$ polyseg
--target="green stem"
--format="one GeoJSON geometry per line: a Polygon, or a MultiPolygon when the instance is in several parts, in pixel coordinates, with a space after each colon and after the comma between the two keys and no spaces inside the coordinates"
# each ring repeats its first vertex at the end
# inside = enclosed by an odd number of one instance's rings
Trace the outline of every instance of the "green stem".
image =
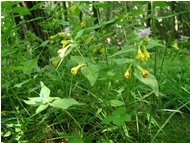
{"type": "Polygon", "coordinates": [[[83,60],[86,64],[86,61],[84,57],[80,51],[78,47],[76,47],[77,50],[83,59],[83,60]]]}
{"type": "Polygon", "coordinates": [[[164,55],[163,56],[160,69],[160,73],[159,78],[161,76],[163,65],[167,51],[167,47],[165,47],[164,55]]]}

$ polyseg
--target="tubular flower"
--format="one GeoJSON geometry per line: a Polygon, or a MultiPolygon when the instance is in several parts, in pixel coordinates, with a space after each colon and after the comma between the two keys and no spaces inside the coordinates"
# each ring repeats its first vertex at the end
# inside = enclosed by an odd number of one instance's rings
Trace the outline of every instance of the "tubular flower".
{"type": "Polygon", "coordinates": [[[71,68],[71,74],[75,76],[80,68],[84,66],[86,66],[86,64],[79,64],[78,66],[71,68]]]}
{"type": "Polygon", "coordinates": [[[69,47],[71,45],[69,45],[66,47],[58,50],[57,53],[59,54],[60,58],[64,58],[65,53],[69,47]]]}
{"type": "Polygon", "coordinates": [[[144,54],[142,52],[140,48],[140,47],[139,45],[136,57],[138,59],[143,59],[144,58],[144,54]]]}
{"type": "Polygon", "coordinates": [[[144,46],[143,58],[142,56],[142,61],[147,61],[150,57],[150,55],[146,48],[144,46]]]}
{"type": "Polygon", "coordinates": [[[128,79],[130,75],[130,69],[132,64],[130,64],[127,70],[124,75],[125,78],[128,79]]]}
{"type": "Polygon", "coordinates": [[[124,76],[127,80],[128,79],[130,75],[129,69],[125,72],[124,76]]]}
{"type": "Polygon", "coordinates": [[[141,71],[144,78],[145,78],[149,75],[149,71],[146,70],[139,66],[138,67],[140,71],[141,71]]]}

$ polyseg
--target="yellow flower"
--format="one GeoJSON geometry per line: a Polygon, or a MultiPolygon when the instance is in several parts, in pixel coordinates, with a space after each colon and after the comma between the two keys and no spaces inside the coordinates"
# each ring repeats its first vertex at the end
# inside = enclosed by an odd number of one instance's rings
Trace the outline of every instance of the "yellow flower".
{"type": "Polygon", "coordinates": [[[138,67],[140,71],[141,71],[144,78],[145,78],[149,75],[149,71],[146,70],[139,66],[138,67]]]}
{"type": "Polygon", "coordinates": [[[142,54],[142,52],[139,46],[138,49],[136,57],[137,59],[141,59],[143,61],[147,61],[150,57],[150,55],[146,48],[144,46],[144,50],[142,54]]]}
{"type": "Polygon", "coordinates": [[[86,24],[83,20],[80,24],[81,27],[83,28],[86,24]]]}
{"type": "Polygon", "coordinates": [[[142,73],[144,78],[148,76],[149,75],[149,71],[142,69],[142,73]]]}
{"type": "Polygon", "coordinates": [[[60,58],[64,58],[65,53],[69,47],[71,45],[69,45],[66,47],[58,50],[57,53],[59,54],[60,58]]]}
{"type": "Polygon", "coordinates": [[[127,80],[128,79],[130,75],[129,69],[125,72],[124,76],[127,80]]]}
{"type": "Polygon", "coordinates": [[[178,43],[174,43],[172,46],[173,49],[178,50],[179,50],[179,48],[177,44],[178,43]]]}
{"type": "Polygon", "coordinates": [[[125,78],[128,79],[130,75],[130,69],[132,65],[133,64],[130,64],[127,70],[124,75],[125,78]]]}
{"type": "Polygon", "coordinates": [[[70,43],[70,41],[68,40],[62,40],[61,43],[63,46],[64,47],[70,43]]]}
{"type": "Polygon", "coordinates": [[[143,58],[142,56],[142,61],[147,61],[150,57],[150,55],[146,48],[144,46],[143,58]]]}
{"type": "Polygon", "coordinates": [[[140,47],[139,45],[136,57],[138,59],[143,59],[144,58],[144,54],[142,52],[140,48],[140,47]]]}
{"type": "Polygon", "coordinates": [[[75,76],[80,68],[84,66],[86,66],[86,64],[79,64],[78,66],[71,68],[71,74],[75,76]]]}

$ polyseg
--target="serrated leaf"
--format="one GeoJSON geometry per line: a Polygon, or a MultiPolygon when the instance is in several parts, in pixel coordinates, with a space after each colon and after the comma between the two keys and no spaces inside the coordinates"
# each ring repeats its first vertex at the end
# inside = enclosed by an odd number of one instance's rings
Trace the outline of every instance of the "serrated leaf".
{"type": "Polygon", "coordinates": [[[112,106],[116,107],[114,106],[121,106],[125,104],[121,101],[117,100],[110,100],[111,107],[112,106]]]}
{"type": "Polygon", "coordinates": [[[72,106],[77,105],[82,105],[84,104],[80,103],[74,99],[72,98],[68,99],[58,99],[53,102],[52,102],[51,106],[56,108],[60,108],[65,110],[72,106]]]}
{"type": "Polygon", "coordinates": [[[36,114],[40,113],[41,112],[46,109],[49,105],[50,104],[41,104],[36,110],[36,114]]]}
{"type": "Polygon", "coordinates": [[[158,84],[156,78],[152,75],[151,74],[149,75],[145,78],[143,77],[140,71],[136,71],[134,74],[137,79],[143,83],[148,86],[152,89],[156,96],[159,96],[159,91],[158,84]]]}
{"type": "Polygon", "coordinates": [[[94,85],[98,77],[99,71],[99,66],[97,65],[93,65],[95,64],[88,63],[88,66],[86,67],[82,67],[81,70],[82,74],[88,79],[92,87],[94,85]]]}

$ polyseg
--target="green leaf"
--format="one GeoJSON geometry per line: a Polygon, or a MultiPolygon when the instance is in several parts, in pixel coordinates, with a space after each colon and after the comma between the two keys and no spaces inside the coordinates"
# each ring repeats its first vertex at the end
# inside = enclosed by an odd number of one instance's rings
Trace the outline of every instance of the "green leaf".
{"type": "Polygon", "coordinates": [[[30,13],[29,9],[28,9],[24,7],[17,7],[13,9],[13,13],[19,13],[20,16],[21,14],[21,16],[30,14],[30,13]]]}
{"type": "Polygon", "coordinates": [[[42,81],[40,82],[41,86],[40,97],[43,99],[48,101],[48,100],[50,93],[50,89],[46,87],[42,81]]]}
{"type": "Polygon", "coordinates": [[[10,2],[7,1],[5,2],[0,3],[3,4],[1,5],[3,9],[4,8],[8,10],[12,8],[13,6],[18,4],[19,2],[20,1],[16,1],[12,2],[14,1],[8,1],[10,2]]]}
{"type": "Polygon", "coordinates": [[[39,97],[35,97],[31,98],[27,98],[30,100],[23,100],[26,104],[31,105],[32,105],[36,106],[41,104],[42,103],[42,99],[39,97]]]}
{"type": "Polygon", "coordinates": [[[77,34],[74,39],[76,40],[82,36],[84,31],[83,29],[78,32],[77,33],[77,34]]]}
{"type": "Polygon", "coordinates": [[[104,119],[101,123],[103,124],[107,124],[111,122],[114,122],[112,123],[118,126],[122,126],[124,122],[129,121],[131,121],[131,115],[126,113],[127,109],[125,107],[121,107],[119,108],[114,111],[113,111],[112,115],[109,116],[104,119]]]}
{"type": "Polygon", "coordinates": [[[98,77],[99,72],[99,68],[100,69],[98,65],[95,65],[91,63],[90,64],[89,62],[87,67],[82,67],[81,70],[82,74],[88,79],[92,87],[94,85],[98,77]]]}
{"type": "Polygon", "coordinates": [[[147,48],[148,49],[156,47],[165,47],[165,45],[164,45],[158,42],[160,42],[160,41],[152,39],[150,39],[148,43],[147,48]]]}
{"type": "Polygon", "coordinates": [[[157,6],[160,7],[164,6],[168,6],[168,4],[166,2],[162,1],[155,1],[154,3],[153,1],[153,6],[157,6]]]}
{"type": "Polygon", "coordinates": [[[36,114],[40,113],[41,112],[46,109],[49,105],[50,104],[41,104],[36,110],[36,114]]]}
{"type": "Polygon", "coordinates": [[[27,80],[26,80],[20,83],[14,85],[14,87],[20,88],[20,87],[30,81],[30,79],[29,79],[27,80]]]}
{"type": "Polygon", "coordinates": [[[64,109],[65,110],[72,106],[77,105],[82,105],[84,104],[80,103],[74,99],[72,98],[68,99],[58,99],[54,101],[51,105],[52,107],[64,109]]]}
{"type": "Polygon", "coordinates": [[[75,62],[76,63],[81,64],[85,62],[83,58],[80,56],[71,56],[71,60],[75,62]]]}
{"type": "Polygon", "coordinates": [[[112,106],[121,106],[125,104],[121,101],[117,100],[110,100],[111,107],[112,106]]]}
{"type": "Polygon", "coordinates": [[[134,61],[134,59],[124,58],[120,58],[118,59],[110,59],[110,61],[114,62],[118,65],[122,65],[128,63],[130,63],[134,61]]]}
{"type": "Polygon", "coordinates": [[[134,74],[136,78],[146,85],[150,87],[152,89],[156,96],[159,96],[159,91],[158,84],[156,78],[152,75],[151,74],[144,78],[140,71],[136,71],[134,74]]]}
{"type": "Polygon", "coordinates": [[[127,53],[136,51],[136,49],[134,48],[127,48],[123,49],[108,57],[111,58],[119,55],[126,54],[127,53]]]}

